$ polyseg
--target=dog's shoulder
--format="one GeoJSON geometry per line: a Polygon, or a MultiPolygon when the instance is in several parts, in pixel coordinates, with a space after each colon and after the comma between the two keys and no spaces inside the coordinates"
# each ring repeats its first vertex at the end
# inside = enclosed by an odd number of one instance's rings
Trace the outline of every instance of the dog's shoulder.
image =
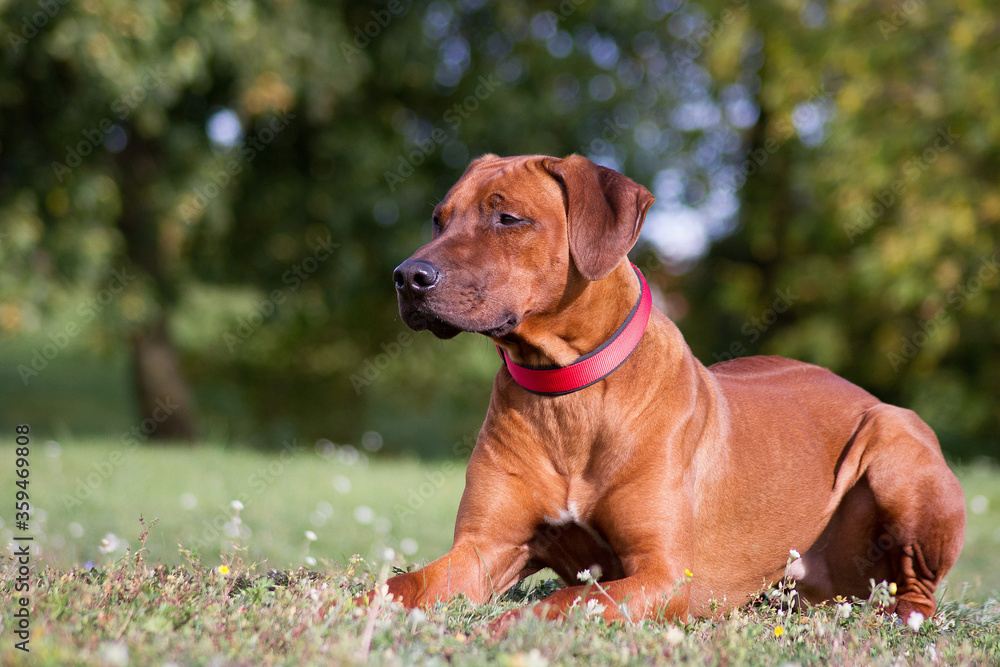
{"type": "Polygon", "coordinates": [[[821,366],[777,356],[748,356],[725,361],[713,365],[707,368],[727,391],[742,387],[758,392],[770,390],[779,394],[786,394],[800,398],[820,391],[824,401],[833,398],[855,400],[865,405],[877,403],[877,399],[860,387],[821,366]]]}
{"type": "Polygon", "coordinates": [[[798,371],[813,372],[817,371],[829,373],[827,369],[808,363],[773,355],[737,357],[732,359],[716,363],[708,367],[710,371],[717,375],[748,375],[767,374],[779,372],[794,372],[798,371]]]}

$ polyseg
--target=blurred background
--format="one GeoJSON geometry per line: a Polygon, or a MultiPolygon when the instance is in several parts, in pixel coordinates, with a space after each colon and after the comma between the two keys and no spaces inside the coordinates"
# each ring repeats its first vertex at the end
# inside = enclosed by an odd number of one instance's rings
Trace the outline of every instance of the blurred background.
{"type": "Polygon", "coordinates": [[[287,439],[348,444],[384,455],[455,456],[480,428],[498,361],[487,339],[466,334],[447,342],[407,331],[397,313],[391,270],[430,237],[429,214],[472,157],[485,153],[582,154],[647,186],[657,198],[632,256],[653,285],[658,304],[678,325],[705,364],[754,353],[780,354],[826,366],[886,401],[913,408],[935,429],[952,461],[1000,455],[1000,109],[1000,13],[991,1],[809,1],[562,0],[561,4],[466,0],[423,2],[104,0],[19,0],[0,2],[0,409],[4,424],[30,423],[36,438],[96,438],[145,447],[176,440],[279,450],[287,439]]]}

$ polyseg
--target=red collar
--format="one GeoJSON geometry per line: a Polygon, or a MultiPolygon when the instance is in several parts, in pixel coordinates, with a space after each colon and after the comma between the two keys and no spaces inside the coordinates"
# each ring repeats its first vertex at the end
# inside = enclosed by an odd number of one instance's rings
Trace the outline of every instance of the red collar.
{"type": "Polygon", "coordinates": [[[519,385],[531,392],[544,395],[562,395],[583,389],[609,376],[629,357],[639,344],[646,329],[651,311],[651,296],[647,283],[638,268],[633,264],[633,268],[640,281],[641,291],[639,299],[624,322],[610,339],[593,351],[581,357],[569,366],[561,367],[533,368],[518,365],[498,346],[498,350],[508,370],[519,385]]]}

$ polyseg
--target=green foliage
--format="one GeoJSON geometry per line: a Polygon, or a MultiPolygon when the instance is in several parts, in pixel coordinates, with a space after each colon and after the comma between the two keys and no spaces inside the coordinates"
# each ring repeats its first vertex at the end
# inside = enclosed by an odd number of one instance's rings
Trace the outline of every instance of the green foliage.
{"type": "Polygon", "coordinates": [[[387,448],[440,456],[480,424],[497,361],[486,343],[467,335],[443,344],[422,333],[403,345],[390,277],[392,268],[428,238],[427,217],[472,156],[482,153],[584,153],[657,190],[647,241],[663,237],[657,229],[699,210],[711,244],[705,259],[674,261],[666,247],[645,242],[636,253],[702,361],[766,351],[826,365],[887,400],[914,408],[938,430],[950,455],[995,454],[1000,431],[997,231],[1000,214],[1000,115],[996,111],[997,18],[988,4],[706,2],[564,2],[548,13],[522,2],[256,2],[246,0],[47,3],[15,0],[0,10],[0,340],[31,351],[73,322],[82,349],[116,359],[135,331],[168,317],[209,436],[271,443],[293,434],[355,441],[369,429],[384,433],[387,448]],[[96,308],[85,305],[110,287],[113,270],[136,276],[96,308]],[[769,314],[781,289],[795,297],[787,309],[769,314]]]}
{"type": "MultiPolygon", "coordinates": [[[[768,353],[794,357],[829,367],[887,401],[912,407],[935,428],[950,456],[995,455],[1000,434],[998,332],[1000,308],[1000,198],[996,177],[1000,170],[1000,119],[990,98],[998,92],[998,79],[989,66],[1000,54],[995,34],[1000,25],[985,3],[969,3],[958,7],[926,3],[846,3],[808,5],[823,16],[820,24],[810,29],[798,6],[759,2],[747,7],[747,21],[733,24],[727,32],[753,31],[763,39],[764,61],[757,98],[762,114],[750,142],[749,163],[757,168],[742,190],[741,226],[680,282],[692,305],[685,326],[692,344],[704,360],[724,357],[735,340],[739,354],[768,353]],[[812,148],[788,136],[788,129],[818,112],[799,105],[811,99],[821,100],[825,130],[812,148]],[[768,314],[780,289],[797,296],[788,311],[768,314]]],[[[723,54],[710,53],[714,71],[725,72],[723,54]]]]}

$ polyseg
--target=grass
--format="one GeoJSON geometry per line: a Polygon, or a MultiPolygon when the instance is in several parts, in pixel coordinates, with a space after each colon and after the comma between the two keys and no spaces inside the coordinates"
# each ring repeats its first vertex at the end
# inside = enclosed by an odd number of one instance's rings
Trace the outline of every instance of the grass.
{"type": "MultiPolygon", "coordinates": [[[[986,462],[958,470],[970,505],[966,549],[947,581],[940,613],[916,633],[877,611],[876,600],[818,607],[791,613],[777,600],[685,626],[649,622],[608,628],[581,609],[564,623],[523,622],[500,642],[483,632],[490,619],[551,589],[545,578],[535,579],[495,603],[474,606],[460,599],[429,611],[408,613],[389,605],[378,614],[346,604],[355,592],[372,587],[392,566],[403,567],[438,556],[448,548],[464,479],[464,465],[375,459],[361,451],[328,443],[292,443],[282,456],[238,449],[129,447],[118,442],[33,443],[30,488],[35,509],[29,531],[35,538],[30,655],[14,650],[14,567],[0,572],[0,663],[53,664],[290,664],[480,664],[489,661],[521,665],[596,663],[896,664],[997,664],[1000,658],[1000,470],[986,462]]],[[[11,463],[0,464],[0,489],[14,489],[11,463]]],[[[6,524],[0,530],[9,546],[14,526],[6,524]]]]}

